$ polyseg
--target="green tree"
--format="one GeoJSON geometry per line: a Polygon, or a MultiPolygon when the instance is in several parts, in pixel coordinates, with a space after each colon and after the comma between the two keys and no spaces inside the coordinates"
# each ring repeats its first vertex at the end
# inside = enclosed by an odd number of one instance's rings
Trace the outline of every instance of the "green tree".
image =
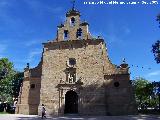
{"type": "Polygon", "coordinates": [[[136,78],[133,82],[133,83],[135,91],[136,103],[137,101],[138,106],[142,108],[142,107],[146,106],[147,103],[150,103],[149,99],[150,101],[150,97],[152,93],[152,90],[153,92],[152,86],[149,82],[149,81],[141,77],[136,78]]]}
{"type": "MultiPolygon", "coordinates": [[[[154,58],[158,65],[159,63],[160,65],[160,40],[156,40],[158,41],[156,42],[152,45],[152,53],[154,54],[154,58]]],[[[160,27],[160,13],[157,15],[157,19],[155,20],[157,20],[159,24],[159,29],[160,27]]]]}
{"type": "Polygon", "coordinates": [[[6,58],[1,58],[0,61],[0,99],[2,102],[6,101],[11,102],[12,100],[12,81],[14,78],[16,71],[15,73],[14,67],[12,62],[11,62],[6,58]]]}
{"type": "Polygon", "coordinates": [[[14,98],[17,98],[19,94],[20,89],[23,79],[24,75],[23,72],[17,72],[14,76],[14,78],[12,82],[12,94],[14,98]]]}

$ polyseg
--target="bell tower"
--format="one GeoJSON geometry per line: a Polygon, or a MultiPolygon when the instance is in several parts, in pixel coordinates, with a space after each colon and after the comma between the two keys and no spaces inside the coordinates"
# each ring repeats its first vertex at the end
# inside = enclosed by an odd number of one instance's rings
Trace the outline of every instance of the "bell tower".
{"type": "Polygon", "coordinates": [[[72,9],[69,10],[66,14],[66,20],[63,24],[62,22],[59,26],[56,27],[58,27],[57,34],[57,41],[62,41],[77,40],[85,40],[90,39],[92,38],[89,32],[89,24],[85,21],[81,21],[80,18],[81,15],[79,11],[75,9],[75,2],[73,2],[73,6],[72,9]]]}

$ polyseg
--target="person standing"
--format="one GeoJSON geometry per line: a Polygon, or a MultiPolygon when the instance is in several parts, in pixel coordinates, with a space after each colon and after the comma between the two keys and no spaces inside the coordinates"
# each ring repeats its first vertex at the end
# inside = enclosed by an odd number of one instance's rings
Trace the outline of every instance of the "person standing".
{"type": "Polygon", "coordinates": [[[15,111],[16,107],[18,100],[16,99],[14,99],[14,104],[13,105],[15,111]]]}
{"type": "Polygon", "coordinates": [[[46,110],[44,104],[42,104],[42,120],[45,116],[46,119],[46,110]]]}

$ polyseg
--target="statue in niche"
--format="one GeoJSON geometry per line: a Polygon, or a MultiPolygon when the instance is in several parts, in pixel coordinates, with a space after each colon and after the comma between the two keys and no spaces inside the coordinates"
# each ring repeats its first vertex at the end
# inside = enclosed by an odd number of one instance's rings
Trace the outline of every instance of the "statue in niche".
{"type": "Polygon", "coordinates": [[[76,83],[79,84],[83,84],[82,79],[82,77],[78,78],[80,79],[77,79],[76,83]]]}
{"type": "Polygon", "coordinates": [[[69,83],[73,83],[73,75],[71,74],[69,74],[69,83]]]}
{"type": "Polygon", "coordinates": [[[73,74],[69,73],[68,75],[69,83],[72,83],[76,81],[74,79],[75,77],[74,78],[75,74],[73,74]]]}
{"type": "Polygon", "coordinates": [[[64,82],[61,77],[60,82],[60,83],[64,83],[64,82]]]}

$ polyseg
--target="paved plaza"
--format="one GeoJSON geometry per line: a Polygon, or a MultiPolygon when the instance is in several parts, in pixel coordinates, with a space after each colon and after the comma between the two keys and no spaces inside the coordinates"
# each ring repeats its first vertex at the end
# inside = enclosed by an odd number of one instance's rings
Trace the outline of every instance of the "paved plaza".
{"type": "MultiPolygon", "coordinates": [[[[54,117],[49,117],[49,116],[45,119],[48,120],[160,120],[160,114],[159,116],[157,115],[138,115],[134,116],[130,115],[132,116],[70,116],[54,117]]],[[[14,114],[16,115],[12,114],[4,114],[0,115],[0,120],[41,120],[41,117],[36,115],[26,115],[14,114]]]]}

